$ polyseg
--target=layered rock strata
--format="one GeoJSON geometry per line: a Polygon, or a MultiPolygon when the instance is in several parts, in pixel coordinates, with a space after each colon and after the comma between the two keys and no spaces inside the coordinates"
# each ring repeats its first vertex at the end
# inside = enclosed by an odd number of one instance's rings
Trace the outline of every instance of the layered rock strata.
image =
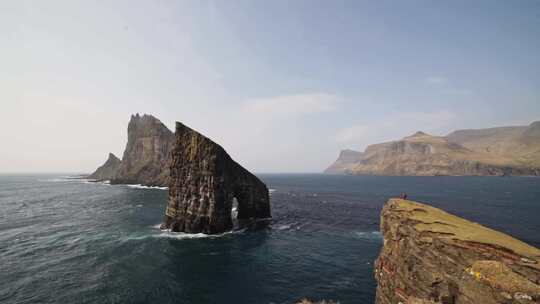
{"type": "Polygon", "coordinates": [[[234,199],[238,202],[237,211],[238,220],[270,218],[270,211],[269,194],[266,185],[255,176],[233,160],[222,147],[211,140],[177,121],[176,126],[175,139],[170,168],[169,199],[162,229],[192,233],[205,233],[210,234],[221,233],[232,229],[233,225],[231,213],[234,199]]]}
{"type": "Polygon", "coordinates": [[[377,304],[418,303],[471,304],[518,303],[540,303],[540,250],[507,235],[455,216],[433,207],[415,202],[399,199],[390,199],[384,207],[381,216],[381,228],[384,238],[384,244],[375,266],[375,276],[378,283],[376,298],[377,304]]]}
{"type": "Polygon", "coordinates": [[[104,164],[98,168],[98,169],[85,178],[101,181],[106,180],[110,180],[114,178],[121,164],[121,160],[114,155],[113,153],[109,153],[108,158],[104,164]]]}
{"type": "Polygon", "coordinates": [[[121,163],[111,183],[116,184],[141,184],[151,186],[167,186],[169,179],[169,168],[170,152],[173,146],[174,140],[174,134],[160,121],[156,118],[150,115],[142,115],[132,115],[128,127],[128,139],[121,163]]]}
{"type": "Polygon", "coordinates": [[[453,132],[447,136],[433,136],[422,132],[418,132],[402,139],[368,146],[364,152],[357,152],[350,150],[341,151],[339,158],[324,172],[329,173],[362,174],[389,175],[493,175],[497,176],[510,175],[540,175],[540,122],[534,122],[527,126],[506,127],[472,130],[461,130],[453,132]]]}

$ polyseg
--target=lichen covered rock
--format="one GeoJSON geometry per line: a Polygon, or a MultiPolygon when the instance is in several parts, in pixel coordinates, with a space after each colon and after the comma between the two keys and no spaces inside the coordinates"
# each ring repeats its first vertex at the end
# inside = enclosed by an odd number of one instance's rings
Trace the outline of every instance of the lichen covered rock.
{"type": "Polygon", "coordinates": [[[433,207],[410,201],[392,198],[383,208],[381,219],[381,229],[384,236],[384,244],[375,266],[375,276],[378,283],[376,299],[377,304],[416,303],[463,303],[467,304],[516,303],[540,303],[540,250],[507,235],[455,216],[433,207]]]}
{"type": "Polygon", "coordinates": [[[176,125],[175,140],[170,167],[169,200],[162,229],[192,233],[203,233],[212,234],[224,232],[232,229],[233,225],[231,214],[234,199],[238,201],[237,212],[238,220],[269,218],[270,214],[269,194],[266,185],[256,177],[233,160],[223,148],[208,138],[182,124],[177,121],[176,125]]]}

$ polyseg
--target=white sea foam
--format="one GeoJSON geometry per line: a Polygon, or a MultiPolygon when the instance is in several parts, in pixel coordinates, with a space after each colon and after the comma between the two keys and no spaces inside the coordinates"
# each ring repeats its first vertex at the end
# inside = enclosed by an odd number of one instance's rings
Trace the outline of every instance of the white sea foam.
{"type": "Polygon", "coordinates": [[[275,228],[278,230],[286,230],[291,228],[292,226],[292,224],[287,224],[289,225],[279,225],[275,228]]]}
{"type": "Polygon", "coordinates": [[[276,191],[276,189],[269,189],[269,192],[270,194],[276,191]]]}
{"type": "Polygon", "coordinates": [[[243,233],[246,230],[239,230],[229,231],[219,234],[214,234],[194,233],[176,232],[172,232],[169,230],[164,230],[160,229],[161,224],[157,224],[150,227],[154,229],[160,230],[160,233],[158,234],[153,233],[146,236],[137,237],[132,239],[143,239],[148,237],[159,238],[187,239],[210,238],[217,238],[232,234],[243,233]]]}
{"type": "Polygon", "coordinates": [[[150,186],[146,186],[139,184],[127,184],[129,185],[125,185],[130,188],[141,189],[151,189],[164,190],[168,190],[168,187],[150,186]]]}
{"type": "Polygon", "coordinates": [[[191,239],[206,238],[210,238],[222,236],[223,235],[210,235],[202,233],[193,233],[173,232],[165,231],[161,233],[156,235],[152,235],[152,237],[159,238],[163,238],[184,239],[191,239]]]}
{"type": "Polygon", "coordinates": [[[377,231],[367,231],[369,232],[362,231],[358,231],[353,233],[358,237],[362,239],[382,239],[382,236],[381,232],[377,231]]]}

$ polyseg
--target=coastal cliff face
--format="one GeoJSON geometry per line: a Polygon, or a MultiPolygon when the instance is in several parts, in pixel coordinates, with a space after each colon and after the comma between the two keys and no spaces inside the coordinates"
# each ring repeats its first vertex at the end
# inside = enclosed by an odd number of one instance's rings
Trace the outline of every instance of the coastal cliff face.
{"type": "Polygon", "coordinates": [[[358,154],[360,159],[344,159],[340,157],[336,163],[331,166],[334,172],[353,174],[398,175],[492,175],[498,176],[505,175],[540,175],[540,168],[531,163],[524,163],[510,154],[506,155],[491,153],[479,150],[474,150],[452,141],[445,137],[432,136],[422,132],[418,132],[413,135],[406,137],[401,140],[372,145],[368,146],[364,153],[358,154]]]}
{"type": "Polygon", "coordinates": [[[347,149],[341,151],[339,155],[337,160],[329,167],[323,172],[326,173],[333,174],[340,173],[346,173],[349,168],[350,164],[359,162],[362,159],[363,153],[353,150],[347,149]]]}
{"type": "Polygon", "coordinates": [[[451,133],[446,137],[449,141],[454,142],[474,151],[485,153],[492,155],[499,155],[511,158],[521,165],[526,166],[540,167],[540,121],[536,121],[527,126],[504,127],[484,129],[459,130],[451,133]]]}
{"type": "Polygon", "coordinates": [[[115,176],[110,182],[114,184],[141,184],[151,186],[167,186],[169,177],[169,159],[174,140],[174,134],[160,121],[156,118],[150,115],[145,115],[141,116],[137,115],[132,115],[128,127],[128,141],[123,156],[122,161],[115,176]]]}
{"type": "Polygon", "coordinates": [[[109,153],[108,159],[107,159],[105,163],[101,166],[94,172],[87,177],[87,178],[97,180],[111,180],[116,174],[121,163],[121,160],[114,155],[113,153],[109,153]]]}
{"type": "Polygon", "coordinates": [[[232,210],[234,198],[237,200],[237,217],[239,221],[254,219],[270,218],[269,194],[266,185],[256,177],[233,160],[223,148],[208,138],[178,122],[176,124],[175,141],[170,168],[169,199],[165,217],[161,228],[190,233],[201,233],[213,234],[228,231],[233,228],[232,210]]]}
{"type": "Polygon", "coordinates": [[[375,277],[378,283],[376,299],[377,304],[418,303],[468,304],[517,303],[540,303],[540,250],[502,233],[490,229],[447,213],[439,209],[415,202],[399,199],[390,199],[384,207],[381,216],[381,228],[384,238],[384,244],[375,266],[375,277]]]}

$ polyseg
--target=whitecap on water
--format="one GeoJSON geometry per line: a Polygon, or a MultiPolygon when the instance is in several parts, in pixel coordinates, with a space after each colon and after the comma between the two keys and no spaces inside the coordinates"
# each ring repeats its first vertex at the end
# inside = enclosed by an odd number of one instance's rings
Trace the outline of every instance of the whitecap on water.
{"type": "Polygon", "coordinates": [[[354,232],[354,235],[359,238],[363,239],[376,240],[382,240],[382,236],[381,232],[377,231],[371,231],[367,232],[361,231],[356,231],[358,232],[354,232]]]}
{"type": "Polygon", "coordinates": [[[146,186],[139,184],[127,184],[129,185],[125,185],[130,188],[141,189],[151,189],[164,190],[168,190],[168,187],[150,186],[146,186]]]}
{"type": "Polygon", "coordinates": [[[150,227],[156,229],[161,232],[157,234],[153,233],[143,236],[134,237],[128,239],[144,239],[149,237],[156,238],[163,238],[184,239],[188,239],[209,238],[217,238],[222,237],[228,235],[241,233],[246,230],[235,230],[229,231],[219,234],[214,234],[194,233],[176,232],[172,232],[169,230],[161,230],[161,224],[157,224],[150,227]]]}

